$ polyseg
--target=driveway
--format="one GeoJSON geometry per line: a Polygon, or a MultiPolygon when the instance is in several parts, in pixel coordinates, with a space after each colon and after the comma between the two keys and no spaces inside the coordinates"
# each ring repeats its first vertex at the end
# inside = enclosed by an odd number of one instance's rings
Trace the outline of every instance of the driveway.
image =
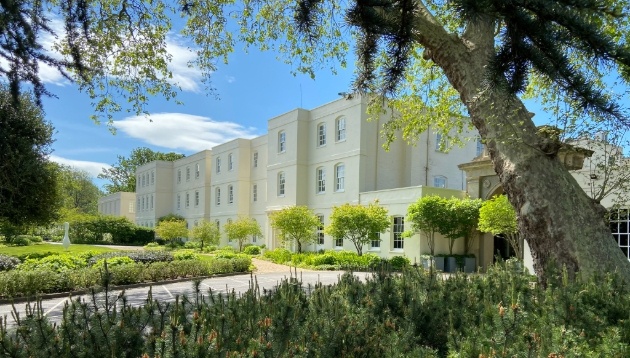
{"type": "MultiPolygon", "coordinates": [[[[201,283],[202,290],[207,291],[211,289],[214,293],[235,291],[237,294],[246,292],[252,285],[253,278],[261,289],[271,290],[283,279],[296,276],[306,285],[320,283],[327,285],[336,283],[344,271],[317,271],[291,268],[287,266],[274,264],[263,260],[253,259],[253,263],[258,268],[251,274],[241,274],[204,279],[201,283]]],[[[156,283],[143,287],[131,288],[124,290],[130,304],[137,306],[143,305],[151,287],[153,297],[163,302],[173,301],[177,295],[187,295],[193,293],[192,280],[179,282],[166,284],[156,283]]],[[[41,305],[43,313],[54,322],[59,322],[65,304],[71,297],[43,299],[41,305]]],[[[10,304],[0,305],[0,317],[7,317],[7,326],[13,326],[12,311],[14,307],[10,304]]],[[[27,303],[19,303],[14,305],[21,317],[25,315],[27,303]]],[[[371,274],[359,272],[354,274],[362,279],[371,274]]],[[[82,295],[74,298],[90,300],[90,295],[82,295]]],[[[114,290],[111,295],[117,295],[122,290],[114,290]]]]}

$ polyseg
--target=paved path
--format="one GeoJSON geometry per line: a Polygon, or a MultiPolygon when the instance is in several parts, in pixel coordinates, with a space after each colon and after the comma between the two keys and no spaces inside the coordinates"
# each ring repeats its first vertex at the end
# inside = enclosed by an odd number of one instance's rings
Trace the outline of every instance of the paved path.
{"type": "MultiPolygon", "coordinates": [[[[263,260],[252,259],[257,268],[252,274],[242,274],[204,279],[200,284],[204,291],[211,289],[216,293],[220,292],[225,293],[233,290],[237,293],[245,292],[250,288],[253,277],[261,289],[273,289],[281,280],[295,275],[306,285],[320,282],[327,285],[336,283],[344,271],[316,271],[291,268],[287,266],[274,264],[263,260]]],[[[163,302],[173,301],[177,295],[184,295],[192,293],[192,281],[163,284],[158,283],[145,287],[132,288],[125,290],[129,302],[133,305],[143,305],[148,292],[151,286],[153,297],[163,302]]],[[[68,297],[46,299],[42,301],[42,309],[45,315],[55,322],[59,322],[65,303],[70,299],[68,297]]],[[[10,304],[0,305],[0,317],[7,317],[8,326],[14,325],[11,313],[13,308],[10,304]]],[[[19,303],[15,306],[23,317],[25,313],[25,303],[19,303]]],[[[369,275],[368,273],[355,273],[357,277],[364,278],[369,275]]],[[[89,300],[89,295],[83,295],[78,298],[89,300]]],[[[115,291],[111,294],[117,294],[121,291],[115,291]]]]}

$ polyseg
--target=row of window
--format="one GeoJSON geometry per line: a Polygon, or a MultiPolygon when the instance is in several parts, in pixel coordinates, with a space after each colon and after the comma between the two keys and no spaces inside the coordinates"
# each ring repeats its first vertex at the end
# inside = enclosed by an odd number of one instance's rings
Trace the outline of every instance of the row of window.
{"type": "MultiPolygon", "coordinates": [[[[150,195],[146,194],[148,195],[143,195],[139,197],[137,197],[137,206],[139,211],[142,211],[153,210],[154,204],[154,195],[152,194],[150,195]]],[[[130,213],[132,209],[133,211],[132,204],[130,204],[130,205],[130,213]]]]}
{"type": "MultiPolygon", "coordinates": [[[[190,206],[190,201],[191,197],[189,192],[187,192],[183,195],[184,199],[184,204],[185,208],[189,208],[190,206]]],[[[194,191],[194,207],[198,207],[200,203],[200,193],[198,190],[194,191]]],[[[180,210],[182,205],[182,194],[178,192],[176,199],[176,206],[178,210],[180,210]]]]}
{"type": "MultiPolygon", "coordinates": [[[[185,169],[185,180],[188,181],[191,179],[191,171],[190,167],[187,166],[185,169]]],[[[199,179],[200,177],[200,164],[195,164],[195,179],[199,179]]],[[[180,184],[182,180],[182,170],[178,168],[177,175],[177,184],[180,184]]]]}
{"type": "MultiPolygon", "coordinates": [[[[228,172],[233,170],[235,166],[235,162],[233,153],[229,153],[227,157],[227,168],[228,172]]],[[[220,174],[222,169],[222,162],[221,157],[217,157],[215,160],[215,170],[217,174],[220,174]]],[[[255,151],[252,156],[252,164],[254,168],[257,168],[258,166],[259,152],[255,151]]]]}
{"type": "MultiPolygon", "coordinates": [[[[334,181],[333,186],[335,192],[343,192],[345,189],[345,164],[340,163],[334,166],[334,181]]],[[[326,168],[322,167],[318,167],[316,170],[316,193],[321,194],[325,193],[327,188],[326,175],[326,168]]],[[[280,196],[285,196],[286,180],[286,176],[285,172],[279,172],[277,176],[277,186],[278,190],[277,195],[280,196]]]]}
{"type": "Polygon", "coordinates": [[[145,173],[141,174],[137,177],[136,178],[137,182],[137,186],[144,187],[151,185],[154,185],[155,181],[155,173],[156,172],[152,171],[149,173],[145,173]]]}
{"type": "MultiPolygon", "coordinates": [[[[345,117],[341,117],[336,120],[335,125],[335,140],[338,142],[346,140],[346,121],[345,117]]],[[[318,147],[326,146],[327,141],[327,127],[326,123],[320,123],[317,127],[317,143],[318,147]]]]}

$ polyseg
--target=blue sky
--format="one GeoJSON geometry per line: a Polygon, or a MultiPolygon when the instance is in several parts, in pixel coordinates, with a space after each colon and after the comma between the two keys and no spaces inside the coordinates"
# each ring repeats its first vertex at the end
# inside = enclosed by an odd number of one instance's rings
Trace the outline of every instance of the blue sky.
{"type": "MultiPolygon", "coordinates": [[[[310,109],[339,98],[339,93],[348,91],[353,78],[352,69],[339,68],[336,75],[326,71],[318,73],[315,80],[305,75],[292,76],[290,66],[277,60],[274,53],[253,50],[236,52],[231,56],[229,64],[220,66],[213,75],[212,82],[220,99],[205,94],[199,71],[185,67],[192,55],[183,45],[175,43],[169,47],[173,56],[172,72],[183,90],[177,97],[185,103],[181,105],[155,97],[148,106],[151,122],[144,116],[136,117],[121,113],[115,117],[114,124],[116,135],[112,134],[105,123],[97,125],[89,117],[94,113],[88,96],[50,69],[45,69],[43,75],[48,89],[59,98],[44,98],[44,108],[47,118],[55,128],[52,160],[85,170],[95,177],[103,167],[116,163],[118,155],[128,156],[133,148],[148,147],[157,151],[168,152],[172,151],[188,155],[238,137],[251,138],[265,133],[268,119],[299,107],[310,109]]],[[[99,186],[105,181],[95,180],[99,186]]]]}

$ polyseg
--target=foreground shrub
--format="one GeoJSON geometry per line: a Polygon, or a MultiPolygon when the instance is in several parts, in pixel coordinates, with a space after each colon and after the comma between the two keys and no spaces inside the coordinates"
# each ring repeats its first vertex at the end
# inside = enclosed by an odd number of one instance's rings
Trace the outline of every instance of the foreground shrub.
{"type": "Polygon", "coordinates": [[[44,270],[54,272],[60,272],[68,270],[73,270],[87,266],[86,260],[82,257],[78,255],[66,254],[59,254],[55,255],[50,255],[40,259],[27,259],[16,268],[21,271],[25,271],[44,270]]]}
{"type": "MultiPolygon", "coordinates": [[[[344,274],[336,285],[317,285],[308,289],[294,278],[282,281],[275,290],[263,292],[255,287],[242,295],[203,296],[200,284],[193,285],[193,297],[182,297],[167,305],[149,297],[143,307],[131,307],[127,300],[119,300],[115,312],[97,303],[72,302],[65,308],[62,324],[52,325],[40,310],[20,320],[19,329],[9,330],[0,325],[0,354],[8,356],[41,357],[71,356],[152,357],[232,356],[249,357],[584,357],[627,357],[630,353],[630,297],[625,284],[612,275],[603,275],[590,281],[569,283],[563,275],[551,279],[547,288],[531,285],[527,274],[510,263],[490,269],[486,275],[467,276],[458,274],[446,279],[418,268],[410,268],[399,274],[380,272],[363,282],[349,274],[344,274]]],[[[182,265],[182,270],[197,270],[195,263],[184,260],[170,263],[159,262],[150,265],[161,271],[164,265],[182,265]]]]}
{"type": "Polygon", "coordinates": [[[266,251],[263,256],[264,258],[268,259],[273,262],[279,264],[284,264],[291,261],[291,257],[292,253],[288,250],[283,248],[276,248],[278,249],[270,250],[266,251]]]}
{"type": "Polygon", "coordinates": [[[131,258],[134,262],[139,263],[147,263],[169,261],[173,261],[173,255],[171,252],[167,251],[149,250],[151,251],[121,251],[102,253],[94,256],[88,260],[88,264],[91,265],[102,259],[107,259],[124,256],[131,258]]]}
{"type": "Polygon", "coordinates": [[[250,246],[246,246],[243,251],[245,254],[252,255],[259,255],[261,251],[261,249],[259,246],[251,245],[250,246]]]}
{"type": "Polygon", "coordinates": [[[184,249],[182,250],[178,250],[173,253],[173,259],[176,260],[185,260],[198,259],[199,256],[196,254],[194,250],[190,249],[184,249]]]}
{"type": "MultiPolygon", "coordinates": [[[[356,252],[350,251],[340,251],[332,250],[321,253],[308,252],[298,253],[293,253],[283,248],[279,248],[274,250],[266,251],[263,257],[275,263],[282,264],[289,264],[294,266],[311,268],[325,270],[330,270],[332,266],[337,269],[368,270],[376,267],[381,263],[381,259],[377,255],[369,253],[359,256],[356,252]]],[[[400,268],[395,269],[400,270],[400,268]]]]}
{"type": "Polygon", "coordinates": [[[11,244],[15,246],[27,246],[31,245],[31,243],[30,238],[29,240],[30,235],[17,235],[11,242],[11,244]]]}

